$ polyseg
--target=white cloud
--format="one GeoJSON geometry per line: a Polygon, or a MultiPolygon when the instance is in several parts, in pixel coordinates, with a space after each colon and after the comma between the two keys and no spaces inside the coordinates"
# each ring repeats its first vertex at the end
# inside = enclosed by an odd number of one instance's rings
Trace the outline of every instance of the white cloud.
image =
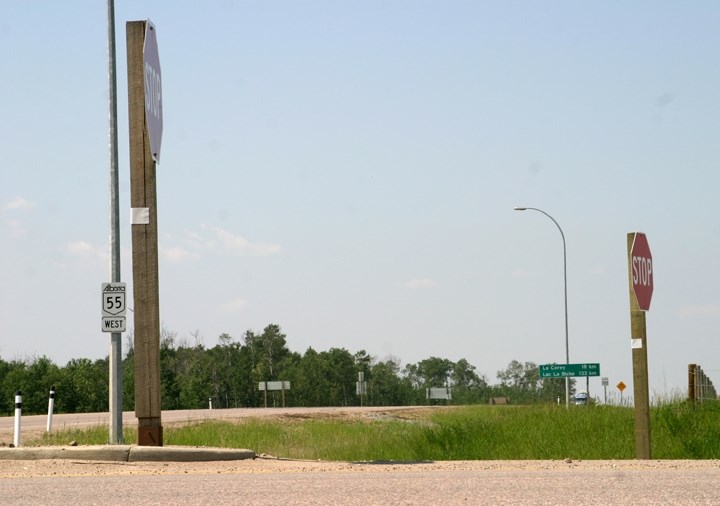
{"type": "Polygon", "coordinates": [[[415,278],[407,281],[402,285],[406,288],[413,289],[421,289],[432,288],[438,285],[436,283],[434,280],[427,278],[415,278]]]}
{"type": "Polygon", "coordinates": [[[231,252],[242,255],[261,256],[266,256],[276,254],[281,251],[281,246],[274,244],[268,244],[259,242],[255,243],[251,242],[243,236],[237,235],[218,227],[212,227],[212,231],[216,234],[217,238],[225,249],[231,252]]]}
{"type": "Polygon", "coordinates": [[[698,305],[694,306],[688,305],[684,305],[679,308],[679,315],[684,318],[687,317],[695,317],[720,316],[720,304],[707,304],[703,305],[698,305]]]}
{"type": "Polygon", "coordinates": [[[221,305],[221,310],[226,313],[236,313],[240,310],[247,305],[247,300],[240,298],[238,298],[231,301],[221,305]]]}
{"type": "Polygon", "coordinates": [[[256,242],[252,242],[242,236],[217,227],[202,224],[199,231],[185,230],[178,236],[168,235],[163,239],[163,243],[175,243],[169,246],[160,245],[160,250],[162,257],[171,262],[180,263],[200,260],[208,252],[225,251],[234,254],[252,256],[266,256],[278,253],[282,250],[279,245],[256,242]]]}
{"type": "Polygon", "coordinates": [[[75,257],[83,258],[92,257],[103,259],[109,258],[109,246],[96,246],[86,241],[79,240],[73,242],[67,243],[62,246],[62,250],[75,257]]]}
{"type": "Polygon", "coordinates": [[[22,197],[16,197],[5,205],[5,208],[9,210],[26,210],[33,209],[36,205],[35,203],[28,200],[22,197]]]}
{"type": "MultiPolygon", "coordinates": [[[[183,239],[186,244],[192,249],[197,250],[204,250],[213,249],[217,246],[217,242],[213,240],[208,240],[204,238],[201,234],[190,230],[185,230],[183,239]]],[[[202,225],[202,229],[204,230],[208,228],[206,225],[202,225]]]]}
{"type": "Polygon", "coordinates": [[[4,221],[8,226],[10,230],[13,237],[23,237],[27,235],[27,230],[20,222],[16,220],[9,219],[4,221]]]}
{"type": "Polygon", "coordinates": [[[186,250],[186,249],[180,246],[174,246],[176,247],[165,248],[161,248],[162,254],[168,261],[175,263],[182,263],[188,261],[196,261],[200,258],[200,254],[186,250]]]}
{"type": "Polygon", "coordinates": [[[73,254],[88,254],[94,252],[94,247],[89,243],[85,241],[77,241],[65,244],[64,249],[67,252],[73,254]]]}

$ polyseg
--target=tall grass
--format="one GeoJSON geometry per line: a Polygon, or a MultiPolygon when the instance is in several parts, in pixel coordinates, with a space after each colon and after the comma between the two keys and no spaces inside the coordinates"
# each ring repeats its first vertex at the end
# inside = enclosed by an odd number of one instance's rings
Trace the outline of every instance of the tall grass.
{"type": "MultiPolygon", "coordinates": [[[[99,425],[81,429],[72,429],[64,428],[53,431],[49,433],[44,433],[40,438],[23,440],[23,446],[58,445],[69,445],[74,442],[80,445],[103,445],[108,443],[109,437],[109,430],[107,425],[99,425]]],[[[135,427],[123,427],[123,437],[126,442],[137,440],[137,431],[135,427]]]]}
{"type": "MultiPolygon", "coordinates": [[[[245,448],[279,457],[301,459],[347,461],[493,460],[498,459],[635,459],[634,412],[633,408],[606,406],[563,407],[553,406],[476,406],[434,410],[408,418],[402,412],[393,417],[345,420],[331,419],[249,419],[237,421],[206,421],[185,426],[165,428],[164,444],[175,445],[245,448]]],[[[720,403],[695,404],[675,401],[651,409],[651,440],[653,459],[720,459],[720,403]]],[[[74,439],[80,444],[106,444],[108,435],[107,426],[79,431],[62,431],[38,440],[35,444],[64,444],[74,439]]],[[[125,441],[133,444],[137,436],[133,428],[125,431],[125,441]]]]}
{"type": "Polygon", "coordinates": [[[690,402],[673,403],[661,405],[652,411],[651,428],[651,441],[661,447],[662,453],[653,455],[658,458],[677,459],[716,459],[720,457],[720,403],[713,401],[698,404],[690,402]]]}
{"type": "Polygon", "coordinates": [[[435,424],[426,430],[416,442],[416,451],[433,460],[520,459],[559,459],[564,458],[587,459],[619,459],[632,458],[634,449],[632,410],[602,406],[567,409],[563,406],[537,406],[533,407],[509,407],[498,409],[483,407],[469,408],[434,416],[435,424]]]}

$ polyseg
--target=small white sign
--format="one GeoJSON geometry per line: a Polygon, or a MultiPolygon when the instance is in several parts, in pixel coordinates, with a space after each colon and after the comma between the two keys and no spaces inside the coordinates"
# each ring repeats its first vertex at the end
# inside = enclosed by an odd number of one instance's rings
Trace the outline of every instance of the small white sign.
{"type": "Polygon", "coordinates": [[[275,390],[290,390],[290,381],[272,381],[264,382],[260,381],[259,384],[259,390],[262,391],[266,390],[270,391],[275,390]]]}
{"type": "Polygon", "coordinates": [[[102,318],[108,317],[112,318],[126,315],[126,284],[122,282],[115,282],[113,283],[103,283],[101,292],[102,318]]]}
{"type": "Polygon", "coordinates": [[[102,317],[102,332],[118,333],[126,332],[126,318],[123,316],[119,317],[102,317]]]}
{"type": "Polygon", "coordinates": [[[641,349],[643,348],[642,343],[642,339],[631,339],[631,348],[634,349],[641,349]]]}
{"type": "Polygon", "coordinates": [[[150,223],[150,219],[149,208],[131,208],[131,225],[147,225],[150,223]]]}
{"type": "Polygon", "coordinates": [[[447,388],[430,388],[426,389],[426,399],[438,399],[451,400],[451,389],[446,387],[447,388]]]}

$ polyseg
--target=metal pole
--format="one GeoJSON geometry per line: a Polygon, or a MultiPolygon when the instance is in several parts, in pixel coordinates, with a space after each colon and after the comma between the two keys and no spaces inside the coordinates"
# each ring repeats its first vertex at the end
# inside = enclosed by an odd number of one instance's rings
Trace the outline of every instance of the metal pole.
{"type": "MultiPolygon", "coordinates": [[[[563,262],[564,284],[564,305],[565,327],[565,346],[566,364],[570,364],[569,353],[569,341],[568,318],[567,275],[567,266],[566,243],[564,234],[558,222],[549,214],[541,209],[529,207],[515,207],[514,210],[519,211],[531,210],[539,212],[548,217],[557,227],[562,237],[563,249],[563,262]]],[[[566,407],[569,407],[569,378],[565,377],[565,389],[566,407]]]]}
{"type": "MultiPolygon", "coordinates": [[[[115,31],[114,0],[107,0],[108,52],[109,110],[109,143],[110,165],[110,210],[111,282],[121,282],[120,263],[119,199],[118,152],[117,113],[116,55],[115,42],[115,31]]],[[[122,348],[121,333],[111,333],[109,360],[109,443],[114,444],[123,444],[122,421],[122,348]]]]}

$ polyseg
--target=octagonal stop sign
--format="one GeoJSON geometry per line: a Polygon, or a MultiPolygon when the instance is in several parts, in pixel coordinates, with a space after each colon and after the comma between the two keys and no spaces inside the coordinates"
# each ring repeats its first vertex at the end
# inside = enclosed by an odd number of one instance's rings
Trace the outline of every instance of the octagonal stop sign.
{"type": "Polygon", "coordinates": [[[143,68],[146,124],[150,141],[152,157],[155,162],[159,164],[163,124],[162,89],[162,82],[156,31],[155,27],[151,21],[147,19],[143,51],[143,68]]]}
{"type": "Polygon", "coordinates": [[[632,286],[640,309],[645,311],[649,310],[653,291],[653,282],[654,276],[652,258],[646,235],[638,232],[634,236],[630,256],[630,271],[632,286]]]}

